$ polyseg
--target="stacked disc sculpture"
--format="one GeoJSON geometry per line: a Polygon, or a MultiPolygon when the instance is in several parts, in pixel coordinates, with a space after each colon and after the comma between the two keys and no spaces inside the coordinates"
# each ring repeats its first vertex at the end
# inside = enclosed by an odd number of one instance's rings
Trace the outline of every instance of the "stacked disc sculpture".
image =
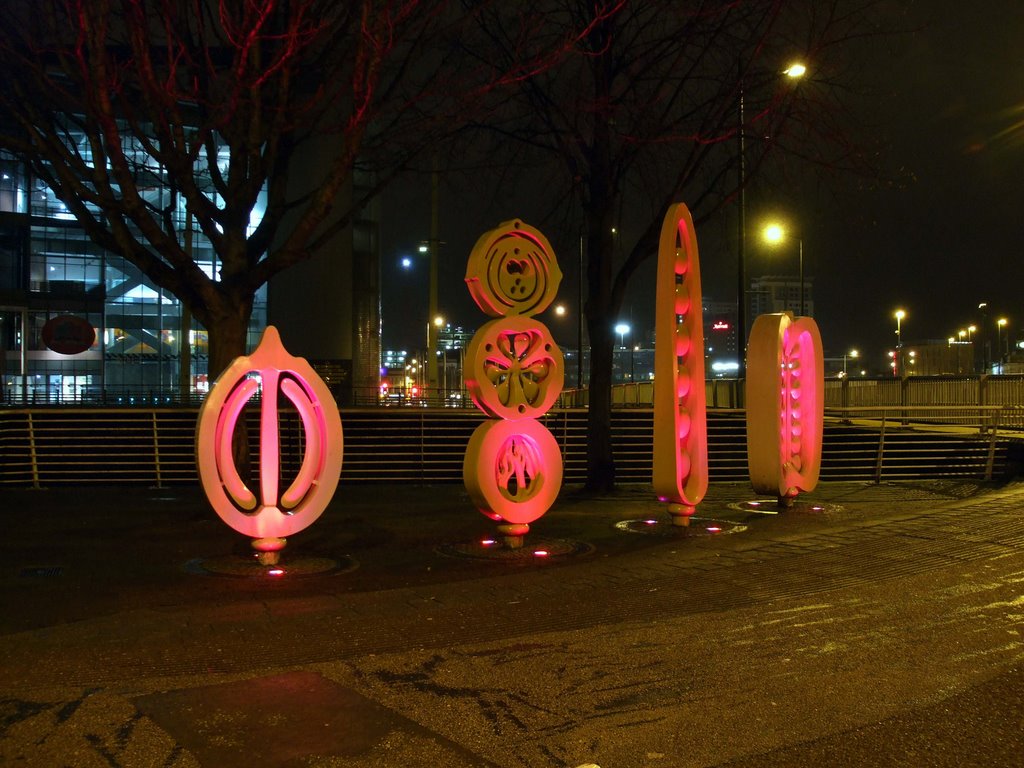
{"type": "Polygon", "coordinates": [[[562,482],[562,456],[552,433],[538,419],[554,405],[562,387],[564,375],[563,357],[548,328],[534,316],[544,311],[554,300],[562,275],[549,242],[539,231],[516,219],[483,234],[470,253],[465,280],[474,300],[483,312],[495,318],[478,329],[467,349],[464,375],[467,389],[476,406],[491,417],[474,430],[464,458],[463,477],[469,495],[482,513],[496,521],[504,544],[510,548],[520,547],[531,523],[543,516],[557,498],[562,482]]]}

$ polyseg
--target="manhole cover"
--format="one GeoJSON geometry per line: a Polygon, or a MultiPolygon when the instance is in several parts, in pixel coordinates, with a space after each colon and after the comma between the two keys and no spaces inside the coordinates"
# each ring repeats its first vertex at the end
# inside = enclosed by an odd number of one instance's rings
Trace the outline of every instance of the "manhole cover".
{"type": "Polygon", "coordinates": [[[444,544],[436,548],[437,553],[445,556],[504,562],[536,562],[589,554],[594,550],[593,546],[585,542],[566,539],[547,539],[541,538],[531,539],[528,535],[522,547],[514,549],[505,548],[498,539],[485,539],[469,542],[444,544]]]}
{"type": "Polygon", "coordinates": [[[694,516],[689,518],[689,524],[685,526],[677,526],[667,519],[646,518],[626,520],[614,524],[617,530],[647,535],[685,537],[711,536],[736,533],[746,530],[747,526],[742,524],[714,519],[694,516]]]}
{"type": "Polygon", "coordinates": [[[208,575],[249,578],[272,579],[353,572],[359,564],[353,559],[346,556],[338,559],[308,556],[282,557],[282,562],[276,565],[262,565],[253,557],[245,557],[238,554],[225,556],[193,560],[186,564],[186,570],[193,573],[208,575]]]}
{"type": "Polygon", "coordinates": [[[795,500],[790,506],[780,506],[776,499],[757,499],[748,501],[734,502],[727,505],[729,509],[744,512],[752,512],[769,515],[782,514],[799,514],[816,515],[828,517],[840,517],[845,510],[843,505],[810,501],[795,500]]]}

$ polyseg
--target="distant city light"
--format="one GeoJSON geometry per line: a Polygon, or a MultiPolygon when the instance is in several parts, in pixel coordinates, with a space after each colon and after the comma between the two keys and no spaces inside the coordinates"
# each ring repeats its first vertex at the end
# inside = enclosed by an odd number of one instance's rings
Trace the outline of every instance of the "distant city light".
{"type": "Polygon", "coordinates": [[[717,361],[712,363],[711,367],[713,371],[717,372],[732,371],[737,371],[739,368],[739,363],[734,361],[717,361]]]}
{"type": "Polygon", "coordinates": [[[403,257],[400,262],[403,269],[410,269],[412,266],[412,259],[409,257],[403,257]]]}

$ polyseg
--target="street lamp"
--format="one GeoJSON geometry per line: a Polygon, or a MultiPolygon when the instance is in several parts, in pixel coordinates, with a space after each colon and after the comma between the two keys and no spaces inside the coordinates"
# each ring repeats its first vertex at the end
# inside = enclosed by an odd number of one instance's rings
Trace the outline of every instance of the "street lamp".
{"type": "Polygon", "coordinates": [[[847,372],[847,358],[857,359],[859,356],[859,351],[856,349],[851,349],[848,353],[843,354],[843,375],[845,379],[847,372]]]}
{"type": "MultiPolygon", "coordinates": [[[[1008,323],[1007,318],[1004,317],[997,319],[997,352],[999,356],[999,373],[1002,374],[1005,360],[1004,356],[1002,336],[1003,330],[1008,323]]],[[[1007,336],[1006,343],[1008,356],[1008,334],[1007,336]]]]}
{"type": "MultiPolygon", "coordinates": [[[[775,222],[770,222],[763,228],[762,233],[763,239],[771,245],[778,245],[785,241],[787,234],[785,227],[781,223],[775,222]]],[[[804,298],[805,292],[803,247],[802,236],[798,240],[799,270],[799,315],[804,317],[805,311],[805,305],[804,298]]]]}
{"type": "Polygon", "coordinates": [[[620,348],[624,348],[624,336],[628,334],[631,330],[629,325],[625,323],[620,323],[615,326],[614,330],[620,337],[620,348]]]}
{"type": "Polygon", "coordinates": [[[901,335],[901,325],[902,321],[906,316],[906,312],[902,309],[897,309],[894,314],[896,321],[896,330],[897,340],[896,351],[893,362],[893,368],[894,376],[900,375],[901,371],[900,369],[902,364],[901,355],[902,342],[901,335]]]}
{"type": "MultiPolygon", "coordinates": [[[[745,242],[746,234],[745,211],[746,168],[745,159],[745,115],[744,64],[741,59],[737,61],[738,81],[737,129],[738,173],[738,210],[737,225],[738,229],[737,310],[737,341],[739,364],[737,375],[739,379],[745,378],[746,322],[746,281],[745,242]]],[[[799,62],[793,62],[781,73],[796,83],[807,74],[807,67],[799,62]]]]}
{"type": "Polygon", "coordinates": [[[783,71],[783,74],[792,79],[798,79],[804,76],[807,71],[806,66],[798,61],[792,63],[788,68],[783,71]]]}

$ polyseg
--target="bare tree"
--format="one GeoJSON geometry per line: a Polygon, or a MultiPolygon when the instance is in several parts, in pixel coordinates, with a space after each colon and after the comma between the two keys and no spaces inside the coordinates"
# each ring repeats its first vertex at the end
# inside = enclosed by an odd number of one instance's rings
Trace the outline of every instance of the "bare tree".
{"type": "MultiPolygon", "coordinates": [[[[742,186],[760,172],[773,154],[838,165],[854,158],[840,131],[842,102],[838,95],[843,49],[871,30],[866,2],[833,2],[627,0],[613,3],[549,0],[535,9],[534,29],[565,26],[586,30],[572,56],[554,68],[538,71],[520,82],[513,98],[494,110],[483,127],[509,144],[532,150],[533,158],[556,177],[550,187],[574,197],[580,209],[586,248],[586,319],[591,348],[589,398],[587,487],[592,490],[610,489],[616,477],[610,434],[614,328],[631,275],[656,252],[661,219],[670,203],[687,202],[699,223],[735,200],[742,186]],[[805,60],[814,78],[797,87],[781,74],[792,56],[805,60]],[[635,224],[624,232],[621,219],[628,203],[635,224]]],[[[494,7],[479,16],[488,44],[478,55],[509,62],[525,46],[513,17],[494,7]]]]}
{"type": "Polygon", "coordinates": [[[243,350],[255,292],[274,275],[307,258],[334,235],[410,159],[451,128],[455,116],[481,95],[547,65],[545,57],[513,57],[505,68],[456,66],[453,42],[470,18],[443,0],[26,0],[5,6],[8,20],[0,31],[0,147],[24,159],[96,243],[139,267],[153,282],[177,297],[209,330],[211,378],[243,350]],[[216,253],[217,274],[205,271],[173,224],[182,206],[216,253]],[[316,178],[299,178],[293,158],[328,135],[331,145],[316,178]],[[348,199],[343,193],[359,162],[371,167],[379,181],[362,198],[348,199]],[[266,206],[258,221],[253,211],[266,206]]]}

